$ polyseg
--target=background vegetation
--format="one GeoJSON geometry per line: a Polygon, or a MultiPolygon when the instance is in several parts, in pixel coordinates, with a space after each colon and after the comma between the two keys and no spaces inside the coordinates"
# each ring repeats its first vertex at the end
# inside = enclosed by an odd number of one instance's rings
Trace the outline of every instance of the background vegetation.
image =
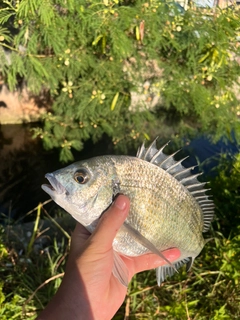
{"type": "MultiPolygon", "coordinates": [[[[47,96],[50,108],[43,118],[43,127],[35,128],[34,134],[42,139],[46,148],[59,148],[61,161],[72,160],[72,149],[81,150],[84,141],[90,138],[95,142],[105,134],[119,148],[125,151],[138,140],[159,134],[177,137],[198,132],[206,132],[217,138],[223,135],[228,136],[235,129],[237,142],[240,134],[239,117],[240,111],[234,87],[238,83],[239,69],[239,12],[235,8],[199,11],[193,8],[181,13],[175,5],[167,2],[151,1],[98,1],[32,0],[10,1],[0,3],[0,74],[12,90],[25,82],[34,96],[47,96]],[[133,104],[134,91],[145,96],[146,105],[133,104]],[[157,96],[158,102],[154,108],[149,108],[157,96]],[[171,131],[165,129],[170,123],[171,131]]],[[[230,159],[222,159],[217,177],[211,179],[211,186],[216,208],[216,219],[208,236],[214,238],[205,247],[188,275],[184,272],[165,282],[161,288],[157,288],[154,271],[141,273],[133,278],[124,304],[113,319],[221,319],[240,319],[240,287],[239,283],[240,235],[239,228],[240,206],[240,157],[230,159]]],[[[35,252],[33,243],[39,236],[39,217],[45,218],[47,214],[44,206],[39,205],[33,235],[25,247],[16,248],[6,241],[6,235],[2,229],[0,240],[0,319],[34,319],[39,311],[44,308],[59,286],[69,248],[69,237],[63,229],[65,236],[60,239],[55,238],[50,246],[35,252]]]]}
{"type": "Polygon", "coordinates": [[[35,128],[35,136],[42,138],[46,148],[59,148],[61,161],[72,160],[72,149],[80,150],[83,146],[83,141],[90,138],[96,141],[104,134],[110,137],[117,147],[125,150],[137,140],[160,134],[164,135],[164,124],[171,122],[173,136],[189,132],[206,131],[218,137],[235,129],[238,133],[237,116],[240,112],[233,86],[238,81],[239,65],[236,60],[239,54],[239,30],[240,25],[239,12],[234,8],[222,10],[197,10],[193,8],[183,12],[174,3],[167,1],[130,1],[106,0],[102,1],[28,0],[15,1],[7,0],[0,5],[0,66],[2,77],[12,90],[22,82],[26,82],[32,94],[48,97],[52,109],[43,117],[44,127],[35,128]],[[146,105],[134,103],[133,92],[145,95],[146,105]],[[160,98],[155,108],[150,108],[156,98],[160,98]]]}

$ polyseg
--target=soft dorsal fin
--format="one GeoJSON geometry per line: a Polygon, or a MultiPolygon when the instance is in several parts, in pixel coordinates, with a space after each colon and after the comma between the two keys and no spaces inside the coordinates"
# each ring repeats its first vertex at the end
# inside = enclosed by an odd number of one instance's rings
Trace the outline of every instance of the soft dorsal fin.
{"type": "Polygon", "coordinates": [[[211,222],[214,216],[214,204],[213,202],[206,193],[209,189],[204,188],[205,184],[200,182],[197,178],[201,173],[196,174],[192,174],[192,171],[196,166],[190,168],[186,168],[181,164],[186,158],[177,161],[173,158],[178,151],[170,155],[164,154],[163,149],[167,146],[169,142],[163,146],[158,150],[156,145],[157,137],[150,145],[147,149],[144,144],[139,148],[136,156],[141,159],[150,162],[164,170],[171,175],[182,184],[195,199],[198,203],[202,211],[204,224],[203,227],[203,233],[209,230],[211,222]]]}

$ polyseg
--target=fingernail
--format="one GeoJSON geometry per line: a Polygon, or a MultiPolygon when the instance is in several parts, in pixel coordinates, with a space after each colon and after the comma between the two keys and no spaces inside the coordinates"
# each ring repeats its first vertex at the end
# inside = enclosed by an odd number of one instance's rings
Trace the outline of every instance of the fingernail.
{"type": "Polygon", "coordinates": [[[114,206],[123,211],[125,209],[127,204],[125,198],[123,196],[119,195],[114,202],[114,206]]]}

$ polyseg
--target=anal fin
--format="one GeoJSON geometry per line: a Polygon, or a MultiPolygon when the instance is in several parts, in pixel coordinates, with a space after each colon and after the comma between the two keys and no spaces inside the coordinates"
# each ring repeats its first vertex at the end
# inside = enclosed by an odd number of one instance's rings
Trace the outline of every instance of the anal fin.
{"type": "Polygon", "coordinates": [[[187,258],[189,259],[186,265],[186,270],[187,272],[190,271],[191,268],[193,264],[194,260],[194,258],[192,257],[187,258]]]}
{"type": "Polygon", "coordinates": [[[169,277],[173,276],[177,269],[178,270],[182,265],[186,264],[188,265],[191,259],[191,264],[193,260],[192,258],[184,258],[186,259],[183,259],[174,263],[173,262],[174,267],[167,265],[160,266],[157,268],[156,269],[156,275],[158,286],[162,285],[161,284],[166,278],[168,275],[169,277]]]}

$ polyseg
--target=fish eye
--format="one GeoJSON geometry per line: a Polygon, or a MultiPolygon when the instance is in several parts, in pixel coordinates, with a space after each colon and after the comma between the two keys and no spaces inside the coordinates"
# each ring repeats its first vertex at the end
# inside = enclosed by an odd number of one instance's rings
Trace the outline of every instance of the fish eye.
{"type": "Polygon", "coordinates": [[[89,178],[89,175],[87,170],[85,169],[80,169],[78,170],[74,173],[74,177],[75,181],[79,183],[80,184],[86,184],[84,183],[88,182],[89,178]]]}

